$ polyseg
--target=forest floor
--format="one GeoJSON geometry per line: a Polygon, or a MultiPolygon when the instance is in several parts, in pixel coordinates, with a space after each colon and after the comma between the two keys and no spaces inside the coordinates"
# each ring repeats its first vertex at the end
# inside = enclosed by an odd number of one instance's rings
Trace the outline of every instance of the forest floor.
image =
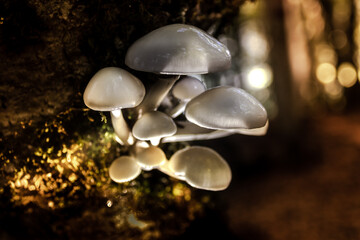
{"type": "Polygon", "coordinates": [[[318,239],[332,239],[343,240],[360,239],[360,179],[359,175],[360,163],[360,114],[322,116],[313,120],[307,137],[297,143],[308,146],[304,149],[311,149],[312,153],[300,153],[295,151],[287,160],[292,162],[297,157],[296,163],[289,167],[270,170],[262,175],[235,182],[225,193],[224,203],[228,208],[224,215],[227,220],[234,239],[241,239],[264,240],[269,239],[286,240],[290,239],[294,240],[301,239],[313,240],[318,239]],[[302,166],[301,161],[307,166],[302,166]]]}

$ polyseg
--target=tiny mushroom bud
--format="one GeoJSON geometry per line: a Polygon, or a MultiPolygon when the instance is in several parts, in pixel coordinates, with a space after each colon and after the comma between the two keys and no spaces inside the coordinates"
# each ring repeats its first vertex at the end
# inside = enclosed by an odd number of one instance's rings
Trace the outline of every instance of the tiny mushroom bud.
{"type": "Polygon", "coordinates": [[[183,178],[187,183],[196,188],[208,190],[217,191],[226,189],[229,185],[232,177],[231,170],[228,164],[220,155],[210,148],[197,146],[191,146],[178,151],[170,158],[169,163],[169,167],[172,171],[176,175],[183,178]]]}
{"type": "Polygon", "coordinates": [[[165,154],[161,148],[155,146],[151,146],[147,148],[143,148],[139,147],[136,149],[135,158],[137,162],[143,170],[151,170],[158,167],[163,164],[167,161],[165,154]]]}
{"type": "Polygon", "coordinates": [[[86,88],[83,96],[85,105],[94,110],[103,111],[111,111],[112,122],[116,133],[120,140],[125,144],[129,144],[129,139],[131,142],[131,134],[123,117],[121,109],[134,107],[140,104],[145,95],[145,88],[140,80],[125,70],[114,67],[108,67],[102,69],[95,74],[89,82],[86,88]]]}
{"type": "Polygon", "coordinates": [[[164,113],[156,111],[152,111],[154,112],[149,112],[145,113],[142,117],[137,120],[134,125],[132,130],[134,137],[140,140],[150,140],[152,145],[158,145],[161,139],[161,138],[175,134],[176,130],[176,126],[173,120],[169,116],[164,113]]]}
{"type": "Polygon", "coordinates": [[[159,83],[155,84],[148,92],[140,106],[137,107],[140,115],[144,112],[156,110],[159,105],[180,75],[201,74],[225,70],[231,66],[231,58],[230,53],[226,46],[199,28],[190,25],[180,24],[174,24],[162,27],[151,32],[139,39],[130,47],[126,55],[125,64],[131,68],[136,70],[160,74],[171,75],[167,78],[164,77],[159,79],[159,83]]]}
{"type": "Polygon", "coordinates": [[[122,156],[113,161],[109,168],[109,174],[111,179],[116,182],[120,183],[130,181],[134,179],[141,173],[141,169],[134,158],[130,156],[122,156]]]}
{"type": "Polygon", "coordinates": [[[197,78],[189,76],[185,76],[187,77],[183,78],[176,83],[173,88],[172,91],[173,96],[180,100],[179,104],[169,112],[169,115],[174,118],[180,115],[184,110],[187,103],[193,98],[205,91],[206,89],[205,85],[200,81],[197,78]]]}
{"type": "Polygon", "coordinates": [[[189,121],[202,127],[212,129],[229,130],[246,129],[261,128],[265,126],[267,122],[267,113],[265,109],[258,100],[243,90],[239,88],[225,86],[221,86],[209,90],[192,99],[186,106],[185,115],[189,121]]]}

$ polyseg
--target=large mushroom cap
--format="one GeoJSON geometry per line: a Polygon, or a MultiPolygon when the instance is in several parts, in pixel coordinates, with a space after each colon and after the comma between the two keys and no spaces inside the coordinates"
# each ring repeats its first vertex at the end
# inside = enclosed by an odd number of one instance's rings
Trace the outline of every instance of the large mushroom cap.
{"type": "Polygon", "coordinates": [[[109,168],[109,174],[111,179],[116,182],[120,183],[130,181],[134,179],[141,173],[141,169],[133,157],[127,156],[122,156],[113,161],[109,168]]]}
{"type": "Polygon", "coordinates": [[[226,46],[202,30],[193,26],[182,24],[174,24],[162,27],[151,32],[136,41],[129,49],[126,55],[125,64],[133,69],[141,71],[175,75],[202,74],[210,72],[215,72],[224,70],[230,67],[231,63],[231,58],[230,53],[226,46]]]}
{"type": "Polygon", "coordinates": [[[185,115],[189,121],[202,127],[213,129],[239,129],[243,128],[247,129],[258,128],[265,126],[267,119],[267,113],[265,109],[258,100],[243,90],[238,88],[224,86],[220,86],[209,90],[192,99],[186,106],[185,115]]]}
{"type": "Polygon", "coordinates": [[[134,107],[141,103],[145,95],[145,89],[141,81],[137,78],[125,70],[114,67],[108,67],[100,70],[91,78],[85,90],[83,98],[84,98],[85,105],[94,110],[101,111],[111,111],[117,109],[134,107]]]}
{"type": "Polygon", "coordinates": [[[154,138],[160,138],[173,135],[176,131],[176,126],[173,120],[169,116],[164,113],[156,111],[148,112],[144,114],[141,118],[137,120],[133,127],[133,131],[132,132],[135,138],[142,140],[150,140],[154,138]]]}
{"type": "Polygon", "coordinates": [[[229,186],[232,176],[230,167],[227,163],[220,155],[210,148],[197,146],[193,146],[178,151],[170,158],[169,163],[169,168],[176,174],[174,175],[183,176],[185,180],[192,186],[197,188],[216,191],[225,189],[229,186]]]}

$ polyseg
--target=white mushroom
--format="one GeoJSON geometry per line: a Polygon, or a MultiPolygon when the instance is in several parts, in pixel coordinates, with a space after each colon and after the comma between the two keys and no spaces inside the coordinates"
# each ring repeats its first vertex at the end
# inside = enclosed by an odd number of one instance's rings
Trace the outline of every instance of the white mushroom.
{"type": "Polygon", "coordinates": [[[225,86],[221,86],[209,90],[192,99],[186,106],[185,115],[188,120],[193,123],[202,127],[212,129],[229,130],[246,129],[261,128],[265,126],[267,122],[267,113],[265,109],[258,100],[243,90],[239,88],[225,86]]]}
{"type": "Polygon", "coordinates": [[[192,186],[196,188],[208,190],[217,191],[226,189],[229,185],[232,177],[231,170],[228,164],[220,155],[210,148],[197,146],[191,146],[178,151],[171,157],[168,164],[169,169],[176,175],[183,179],[192,186]]]}
{"type": "Polygon", "coordinates": [[[116,182],[120,183],[130,181],[134,179],[141,173],[141,169],[134,158],[130,156],[122,156],[113,161],[109,168],[109,174],[111,179],[116,182]]]}
{"type": "Polygon", "coordinates": [[[148,171],[158,167],[163,164],[167,161],[165,154],[161,148],[155,146],[151,146],[147,148],[142,148],[140,147],[136,148],[135,158],[137,162],[143,170],[147,170],[148,171]]]}
{"type": "Polygon", "coordinates": [[[175,118],[181,114],[184,110],[187,103],[193,98],[205,91],[206,89],[205,85],[200,81],[197,78],[189,76],[185,76],[187,77],[183,78],[176,83],[173,88],[172,91],[173,96],[177,98],[180,101],[177,106],[174,107],[169,113],[169,115],[173,118],[175,118]]]}
{"type": "Polygon", "coordinates": [[[121,142],[128,145],[131,140],[131,134],[123,117],[121,109],[134,107],[140,104],[145,95],[145,88],[140,80],[125,70],[114,67],[108,67],[100,70],[91,78],[85,90],[83,98],[85,105],[94,110],[101,111],[111,111],[111,116],[114,129],[121,142]]]}
{"type": "Polygon", "coordinates": [[[133,69],[141,71],[170,75],[167,81],[163,79],[149,90],[144,100],[141,105],[137,107],[140,115],[145,112],[156,110],[159,105],[177,79],[180,78],[176,75],[202,74],[224,70],[231,66],[231,57],[229,51],[226,46],[202,30],[193,26],[182,24],[174,24],[159,28],[149,33],[136,41],[129,49],[126,55],[125,64],[133,69]]]}
{"type": "Polygon", "coordinates": [[[134,137],[140,140],[149,140],[152,145],[158,145],[161,139],[161,138],[175,134],[176,130],[176,126],[173,120],[169,116],[164,113],[156,111],[152,111],[154,112],[149,112],[145,113],[142,117],[137,120],[134,125],[132,131],[134,137]]]}

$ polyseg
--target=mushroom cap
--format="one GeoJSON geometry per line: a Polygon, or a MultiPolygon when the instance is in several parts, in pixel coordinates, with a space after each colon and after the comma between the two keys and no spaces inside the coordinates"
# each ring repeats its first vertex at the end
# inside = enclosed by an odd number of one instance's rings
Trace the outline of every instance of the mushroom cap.
{"type": "Polygon", "coordinates": [[[232,177],[231,170],[227,162],[216,152],[210,148],[197,146],[191,146],[178,151],[170,158],[169,163],[169,167],[176,175],[184,177],[185,181],[189,183],[193,187],[207,190],[211,190],[215,191],[222,190],[226,189],[229,185],[232,177]]]}
{"type": "Polygon", "coordinates": [[[203,83],[196,78],[190,76],[186,76],[186,77],[179,80],[175,85],[172,90],[172,94],[178,99],[186,101],[191,99],[205,91],[206,89],[203,83]]]}
{"type": "Polygon", "coordinates": [[[188,120],[193,123],[205,128],[216,129],[250,129],[263,127],[267,121],[267,113],[265,109],[258,100],[248,93],[239,88],[225,86],[221,86],[209,90],[192,99],[186,106],[185,115],[188,120]]]}
{"type": "Polygon", "coordinates": [[[155,138],[160,138],[173,135],[177,129],[175,124],[173,120],[169,116],[162,112],[152,111],[153,112],[148,112],[144,114],[141,118],[137,120],[133,127],[132,132],[135,138],[142,140],[149,140],[155,138]]]}
{"type": "Polygon", "coordinates": [[[83,96],[85,105],[91,109],[99,111],[111,111],[117,109],[134,107],[140,104],[145,95],[145,89],[141,81],[130,73],[120,68],[112,67],[108,67],[100,70],[91,78],[86,88],[83,96]]]}
{"type": "Polygon", "coordinates": [[[147,148],[138,148],[136,151],[135,159],[142,169],[146,170],[150,170],[163,164],[164,164],[167,159],[166,158],[165,154],[161,148],[155,146],[151,146],[147,148]]]}
{"type": "Polygon", "coordinates": [[[194,26],[182,24],[172,24],[157,29],[149,33],[136,41],[128,50],[125,60],[125,64],[131,68],[140,71],[174,75],[202,74],[210,72],[215,72],[225,70],[231,66],[231,58],[230,53],[226,46],[213,37],[208,34],[204,31],[194,26]]]}
{"type": "Polygon", "coordinates": [[[120,183],[130,181],[134,179],[141,173],[141,169],[134,158],[130,156],[121,156],[113,161],[109,168],[109,174],[111,179],[116,182],[120,183]]]}

